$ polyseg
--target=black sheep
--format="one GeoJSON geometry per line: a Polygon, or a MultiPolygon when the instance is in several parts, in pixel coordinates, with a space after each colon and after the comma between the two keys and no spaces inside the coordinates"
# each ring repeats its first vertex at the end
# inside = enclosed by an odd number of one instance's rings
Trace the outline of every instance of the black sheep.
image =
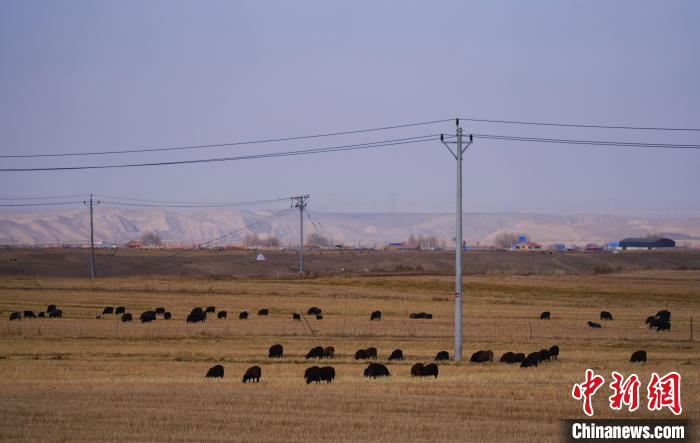
{"type": "Polygon", "coordinates": [[[442,351],[438,352],[434,360],[439,361],[445,360],[449,360],[449,353],[446,351],[442,351]]]}
{"type": "Polygon", "coordinates": [[[404,360],[404,357],[401,349],[396,349],[390,354],[389,359],[390,360],[404,360]]]}
{"type": "Polygon", "coordinates": [[[364,371],[364,377],[374,378],[390,376],[388,369],[384,365],[377,363],[371,363],[364,371]]]}
{"type": "Polygon", "coordinates": [[[251,366],[253,367],[248,368],[244,374],[242,378],[242,383],[246,383],[252,381],[256,381],[254,382],[259,383],[261,376],[261,368],[258,366],[251,366]]]}
{"type": "Polygon", "coordinates": [[[140,321],[143,323],[147,323],[156,320],[156,315],[154,311],[151,310],[143,312],[140,316],[140,321]]]}
{"type": "Polygon", "coordinates": [[[380,320],[381,318],[381,311],[375,311],[371,313],[370,319],[371,321],[376,320],[380,320]]]}
{"type": "Polygon", "coordinates": [[[271,358],[281,358],[283,355],[283,346],[280,344],[274,344],[269,348],[269,352],[268,357],[271,358]]]}
{"type": "Polygon", "coordinates": [[[613,319],[613,317],[611,313],[607,311],[601,311],[600,314],[600,320],[608,320],[612,321],[613,319]]]}
{"type": "Polygon", "coordinates": [[[313,381],[314,382],[319,383],[321,379],[320,380],[321,375],[320,368],[317,366],[313,366],[306,369],[304,374],[304,378],[307,384],[309,384],[313,381]]]}
{"type": "Polygon", "coordinates": [[[631,355],[630,362],[646,362],[647,360],[647,355],[646,351],[642,350],[638,350],[631,355]]]}
{"type": "Polygon", "coordinates": [[[305,357],[306,359],[313,358],[313,359],[318,358],[320,359],[324,357],[324,351],[323,347],[319,346],[315,346],[317,347],[314,347],[307,353],[305,357]]]}
{"type": "Polygon", "coordinates": [[[215,365],[209,369],[205,377],[208,378],[223,378],[224,376],[224,369],[222,365],[215,365]]]}

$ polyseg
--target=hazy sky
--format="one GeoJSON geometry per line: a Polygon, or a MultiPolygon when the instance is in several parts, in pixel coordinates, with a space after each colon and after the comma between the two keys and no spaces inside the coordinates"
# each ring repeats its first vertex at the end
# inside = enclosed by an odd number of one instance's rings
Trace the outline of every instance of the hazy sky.
{"type": "MultiPolygon", "coordinates": [[[[208,144],[319,133],[459,117],[700,128],[700,1],[586,1],[572,2],[328,1],[189,1],[7,1],[0,2],[0,153],[5,154],[71,152],[208,144]]],[[[396,211],[436,212],[454,210],[454,161],[438,141],[369,151],[199,165],[74,172],[0,173],[0,197],[96,193],[161,200],[253,200],[309,192],[315,211],[390,211],[393,205],[396,211]]],[[[478,140],[464,155],[464,212],[576,212],[684,214],[700,212],[700,149],[687,151],[524,144],[478,140]]],[[[0,159],[3,167],[123,163],[215,157],[335,145],[454,131],[453,122],[404,130],[273,144],[174,152],[53,159],[0,159]]],[[[465,132],[700,144],[700,134],[538,128],[464,123],[465,132]]]]}

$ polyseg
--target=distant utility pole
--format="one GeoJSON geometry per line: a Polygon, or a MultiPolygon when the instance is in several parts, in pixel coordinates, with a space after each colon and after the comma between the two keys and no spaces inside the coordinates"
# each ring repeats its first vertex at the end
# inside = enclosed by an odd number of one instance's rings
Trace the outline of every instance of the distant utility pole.
{"type": "Polygon", "coordinates": [[[448,141],[444,141],[444,135],[441,134],[441,140],[444,145],[456,160],[456,226],[455,245],[456,249],[455,254],[455,300],[454,357],[455,361],[460,361],[462,357],[462,248],[462,162],[463,154],[473,141],[473,137],[470,133],[468,142],[464,145],[462,128],[459,125],[459,119],[456,119],[456,142],[448,141]],[[448,145],[456,143],[454,150],[448,145]]]}
{"type": "Polygon", "coordinates": [[[291,197],[292,203],[291,208],[298,208],[300,213],[300,238],[299,261],[299,272],[303,277],[303,256],[304,246],[303,223],[303,215],[304,211],[308,204],[309,194],[296,196],[291,197]]]}
{"type": "MultiPolygon", "coordinates": [[[[94,241],[94,234],[93,211],[93,196],[94,195],[90,194],[90,198],[88,201],[84,201],[84,204],[89,207],[90,219],[90,245],[91,249],[90,262],[91,280],[95,278],[95,264],[94,241]]],[[[95,203],[100,204],[100,200],[95,203]]]]}

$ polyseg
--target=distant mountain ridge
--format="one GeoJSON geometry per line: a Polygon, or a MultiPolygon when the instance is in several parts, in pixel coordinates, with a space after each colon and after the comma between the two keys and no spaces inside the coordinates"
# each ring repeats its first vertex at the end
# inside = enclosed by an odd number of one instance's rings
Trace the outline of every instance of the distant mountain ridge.
{"type": "MultiPolygon", "coordinates": [[[[163,240],[187,243],[201,243],[233,233],[225,238],[226,243],[240,243],[249,234],[278,237],[282,245],[299,243],[299,213],[291,209],[276,217],[277,210],[203,209],[186,210],[151,208],[126,209],[118,207],[100,206],[95,209],[95,238],[97,242],[120,242],[140,239],[145,232],[157,232],[163,240]]],[[[465,240],[471,243],[490,243],[499,232],[508,231],[529,235],[533,240],[543,244],[560,243],[571,244],[600,243],[653,233],[659,233],[689,244],[700,245],[700,217],[649,217],[606,215],[577,215],[465,213],[463,223],[465,240]]],[[[315,232],[337,243],[371,246],[406,240],[409,235],[434,236],[450,245],[454,235],[454,215],[422,213],[320,213],[311,211],[305,218],[304,236],[315,232]]],[[[0,213],[0,244],[32,243],[85,243],[89,237],[89,219],[86,209],[67,209],[53,211],[0,213]]]]}

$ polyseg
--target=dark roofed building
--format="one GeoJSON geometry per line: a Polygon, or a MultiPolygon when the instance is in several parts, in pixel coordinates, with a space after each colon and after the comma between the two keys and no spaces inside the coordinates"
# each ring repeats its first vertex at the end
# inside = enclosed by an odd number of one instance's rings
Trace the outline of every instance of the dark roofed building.
{"type": "Polygon", "coordinates": [[[660,238],[656,239],[652,238],[627,238],[619,241],[619,248],[624,250],[629,249],[643,249],[672,248],[676,246],[676,244],[674,240],[667,238],[660,238]]]}

